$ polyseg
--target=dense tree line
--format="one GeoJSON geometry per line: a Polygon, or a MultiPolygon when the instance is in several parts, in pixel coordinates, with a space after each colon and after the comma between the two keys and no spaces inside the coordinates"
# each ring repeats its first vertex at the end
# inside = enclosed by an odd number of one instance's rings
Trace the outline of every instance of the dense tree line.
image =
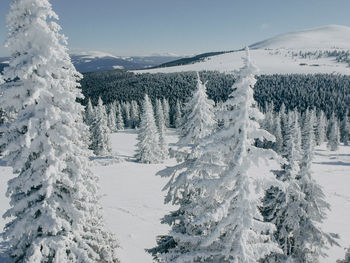
{"type": "MultiPolygon", "coordinates": [[[[314,107],[318,110],[323,110],[329,118],[334,111],[341,120],[346,110],[346,106],[350,104],[350,76],[330,74],[313,74],[303,75],[299,74],[283,75],[262,75],[257,78],[254,97],[257,102],[261,105],[265,105],[265,102],[273,102],[277,110],[284,103],[287,109],[292,109],[297,108],[303,112],[309,107],[314,107]]],[[[87,103],[87,98],[91,98],[93,104],[96,105],[100,95],[104,102],[108,104],[116,100],[121,101],[129,101],[134,100],[140,103],[143,99],[146,92],[152,101],[158,98],[168,98],[170,106],[173,106],[177,100],[184,102],[189,98],[196,86],[197,78],[195,72],[144,74],[137,74],[120,70],[109,71],[85,74],[81,82],[83,94],[87,97],[83,104],[87,103]]],[[[230,90],[235,81],[235,75],[216,72],[203,71],[199,73],[203,82],[207,82],[207,89],[208,97],[216,102],[226,100],[229,94],[230,90]]]]}

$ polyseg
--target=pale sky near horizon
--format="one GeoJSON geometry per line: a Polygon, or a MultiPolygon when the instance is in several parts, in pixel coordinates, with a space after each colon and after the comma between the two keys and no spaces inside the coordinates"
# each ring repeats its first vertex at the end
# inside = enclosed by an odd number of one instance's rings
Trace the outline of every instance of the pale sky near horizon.
{"type": "MultiPolygon", "coordinates": [[[[54,10],[60,17],[59,23],[63,28],[63,33],[68,37],[70,52],[89,51],[102,51],[122,56],[143,55],[170,53],[181,55],[199,54],[204,52],[238,49],[278,34],[332,24],[350,26],[350,0],[344,0],[215,0],[90,0],[51,0],[54,10]]],[[[0,56],[5,56],[9,54],[3,46],[7,34],[6,23],[6,16],[11,0],[0,0],[0,56]]]]}

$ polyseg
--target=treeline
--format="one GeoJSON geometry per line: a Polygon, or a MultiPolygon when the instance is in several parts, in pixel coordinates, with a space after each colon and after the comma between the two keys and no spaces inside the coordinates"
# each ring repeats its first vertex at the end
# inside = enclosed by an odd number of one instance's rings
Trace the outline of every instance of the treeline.
{"type": "MultiPolygon", "coordinates": [[[[304,75],[300,74],[282,75],[277,74],[275,75],[263,75],[258,77],[254,96],[256,101],[261,105],[273,102],[277,110],[284,103],[287,109],[292,109],[296,108],[303,113],[309,107],[324,111],[329,118],[334,111],[341,120],[346,110],[346,106],[350,104],[350,76],[330,74],[310,74],[304,75]]],[[[86,104],[89,97],[96,106],[99,95],[106,104],[116,101],[121,101],[130,102],[134,100],[140,103],[144,99],[144,94],[148,94],[151,100],[158,98],[168,98],[170,106],[175,105],[177,100],[184,102],[188,99],[196,85],[196,72],[142,74],[137,74],[120,70],[115,71],[110,71],[91,73],[85,74],[81,82],[83,94],[87,97],[83,103],[86,104]]],[[[216,102],[225,101],[230,93],[230,89],[235,81],[234,75],[216,72],[203,71],[199,73],[203,82],[207,82],[207,89],[208,97],[216,102]]]]}

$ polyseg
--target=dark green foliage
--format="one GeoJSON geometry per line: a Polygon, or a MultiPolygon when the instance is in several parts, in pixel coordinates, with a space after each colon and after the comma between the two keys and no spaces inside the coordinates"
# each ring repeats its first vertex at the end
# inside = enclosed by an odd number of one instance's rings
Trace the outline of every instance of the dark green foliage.
{"type": "MultiPolygon", "coordinates": [[[[333,111],[337,113],[338,116],[341,120],[350,104],[350,76],[337,75],[331,74],[313,74],[303,75],[299,74],[281,75],[263,75],[258,77],[258,81],[255,87],[255,100],[262,106],[267,102],[274,102],[275,110],[279,110],[279,108],[284,101],[287,109],[292,109],[297,108],[301,112],[305,111],[307,107],[316,107],[317,110],[322,109],[329,118],[333,111]]],[[[83,80],[81,81],[83,93],[86,98],[85,103],[87,102],[87,98],[91,98],[92,103],[96,105],[98,97],[101,96],[104,102],[108,104],[116,100],[121,101],[129,101],[134,100],[140,102],[146,92],[153,101],[157,98],[167,97],[171,106],[175,104],[178,98],[182,103],[189,98],[192,92],[196,87],[196,76],[195,72],[145,74],[137,74],[120,70],[113,71],[97,72],[84,74],[83,80]]],[[[208,81],[207,86],[208,97],[216,101],[225,101],[234,82],[234,75],[215,72],[204,71],[199,74],[203,82],[208,81]]]]}

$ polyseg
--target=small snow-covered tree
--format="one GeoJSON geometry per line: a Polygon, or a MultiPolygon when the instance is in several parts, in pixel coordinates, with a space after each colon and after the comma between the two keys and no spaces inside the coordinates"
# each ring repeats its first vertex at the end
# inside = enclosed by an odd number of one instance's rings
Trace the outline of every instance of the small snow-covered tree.
{"type": "Polygon", "coordinates": [[[202,83],[200,79],[198,72],[197,74],[197,88],[193,94],[192,98],[188,102],[185,107],[185,114],[182,123],[180,139],[178,143],[180,145],[185,145],[192,144],[197,145],[201,139],[211,134],[216,124],[213,107],[215,103],[207,97],[205,84],[202,83]]]}
{"type": "Polygon", "coordinates": [[[116,105],[112,104],[110,106],[109,112],[107,117],[108,117],[107,123],[109,128],[112,133],[117,131],[117,124],[116,117],[115,106],[116,105]]]}
{"type": "Polygon", "coordinates": [[[341,136],[341,140],[340,141],[345,145],[349,145],[350,135],[350,122],[348,116],[348,111],[346,111],[344,115],[342,122],[341,120],[340,132],[341,136]]]}
{"type": "Polygon", "coordinates": [[[339,129],[338,120],[336,117],[334,113],[333,113],[330,120],[329,125],[329,131],[327,147],[332,151],[336,151],[338,149],[339,145],[340,136],[339,129]]]}
{"type": "Polygon", "coordinates": [[[277,157],[273,151],[255,147],[255,139],[263,137],[273,139],[272,135],[259,128],[258,120],[263,117],[257,107],[253,97],[253,88],[256,81],[254,77],[255,68],[250,61],[248,51],[244,66],[239,72],[239,77],[221,115],[225,122],[225,126],[200,142],[198,146],[193,148],[191,153],[184,163],[163,170],[159,174],[163,176],[170,176],[170,181],[165,187],[168,191],[166,202],[170,202],[179,206],[177,210],[164,217],[163,222],[172,226],[168,236],[162,237],[158,240],[158,246],[150,251],[159,262],[210,262],[214,263],[229,262],[255,263],[272,252],[280,252],[276,244],[271,241],[271,234],[274,230],[273,224],[264,222],[258,208],[265,189],[275,181],[271,173],[257,173],[249,169],[253,164],[258,164],[260,159],[266,161],[272,157],[277,157]]]}
{"type": "Polygon", "coordinates": [[[119,103],[116,103],[116,126],[117,130],[124,130],[124,121],[123,119],[121,107],[119,103]]]}
{"type": "Polygon", "coordinates": [[[170,125],[170,109],[168,100],[165,98],[163,98],[162,103],[162,105],[164,113],[165,124],[169,129],[170,125]]]}
{"type": "Polygon", "coordinates": [[[144,103],[143,101],[142,110],[141,122],[137,140],[138,138],[137,148],[137,152],[136,157],[139,162],[144,163],[160,163],[162,160],[161,151],[159,143],[159,135],[157,127],[155,122],[154,113],[153,109],[152,104],[147,94],[145,94],[144,103]]]}
{"type": "Polygon", "coordinates": [[[177,100],[175,106],[174,104],[173,115],[173,124],[175,128],[179,128],[181,126],[182,122],[182,114],[180,102],[181,101],[177,100]]]}
{"type": "Polygon", "coordinates": [[[85,122],[89,127],[92,124],[94,116],[94,110],[90,99],[89,97],[87,105],[85,109],[85,122]]]}
{"type": "Polygon", "coordinates": [[[95,112],[93,122],[90,128],[91,136],[92,136],[90,148],[92,149],[95,155],[99,156],[110,155],[112,151],[111,145],[110,130],[108,127],[107,113],[101,97],[99,97],[98,104],[95,108],[95,112]]]}
{"type": "Polygon", "coordinates": [[[162,103],[158,98],[156,101],[156,122],[158,130],[159,136],[159,140],[160,152],[163,159],[169,158],[168,157],[168,144],[166,140],[166,129],[164,117],[164,112],[162,107],[162,103]]]}
{"type": "Polygon", "coordinates": [[[122,110],[124,122],[126,128],[129,128],[131,123],[131,121],[130,110],[131,106],[129,102],[124,102],[120,105],[122,105],[122,110]]]}
{"type": "Polygon", "coordinates": [[[9,37],[6,44],[10,49],[12,56],[8,67],[4,69],[4,77],[7,82],[1,85],[0,106],[17,113],[5,129],[1,141],[5,142],[4,159],[17,175],[8,182],[7,195],[10,199],[10,207],[4,215],[8,220],[2,237],[10,244],[7,254],[12,262],[40,263],[49,262],[65,262],[69,263],[84,262],[88,263],[101,262],[117,262],[114,253],[114,243],[109,243],[113,238],[103,230],[102,214],[99,209],[97,179],[89,169],[88,158],[90,154],[85,143],[89,128],[83,123],[84,107],[76,102],[77,98],[83,99],[78,82],[81,76],[75,69],[67,53],[66,40],[60,33],[60,28],[53,20],[58,18],[47,0],[14,0],[7,18],[9,37]]]}
{"type": "Polygon", "coordinates": [[[317,126],[315,132],[315,137],[316,145],[320,145],[326,141],[327,120],[327,119],[325,114],[322,110],[318,113],[317,118],[317,126]]]}
{"type": "Polygon", "coordinates": [[[288,125],[288,117],[286,108],[284,103],[282,103],[282,104],[279,111],[280,115],[281,122],[282,134],[284,136],[285,136],[288,125]]]}
{"type": "Polygon", "coordinates": [[[132,100],[131,102],[130,115],[131,128],[137,128],[139,125],[140,120],[138,119],[140,118],[139,109],[138,103],[136,101],[132,100]]]}
{"type": "Polygon", "coordinates": [[[273,149],[278,153],[280,153],[283,147],[283,139],[281,125],[281,117],[279,113],[274,115],[274,126],[272,134],[275,136],[275,141],[273,145],[273,149]]]}

